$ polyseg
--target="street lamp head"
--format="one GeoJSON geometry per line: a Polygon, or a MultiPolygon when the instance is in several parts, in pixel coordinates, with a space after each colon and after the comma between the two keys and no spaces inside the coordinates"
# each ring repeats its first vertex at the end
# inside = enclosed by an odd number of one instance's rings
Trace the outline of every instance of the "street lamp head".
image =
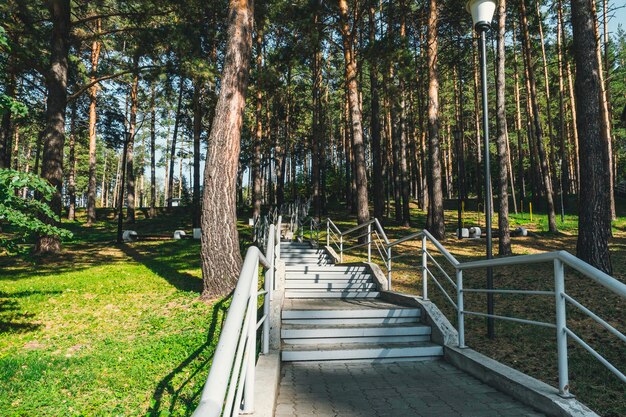
{"type": "Polygon", "coordinates": [[[496,7],[496,0],[468,0],[466,4],[466,9],[472,16],[474,26],[477,31],[486,30],[490,28],[496,7]]]}

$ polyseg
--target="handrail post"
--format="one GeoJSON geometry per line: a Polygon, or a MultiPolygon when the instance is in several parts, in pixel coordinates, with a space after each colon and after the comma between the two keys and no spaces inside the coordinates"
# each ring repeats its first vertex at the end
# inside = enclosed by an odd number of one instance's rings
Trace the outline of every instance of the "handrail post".
{"type": "Polygon", "coordinates": [[[458,339],[458,348],[465,348],[464,319],[464,306],[463,283],[463,279],[462,270],[458,269],[456,271],[457,297],[457,305],[458,339]]]}
{"type": "Polygon", "coordinates": [[[340,263],[344,262],[343,261],[343,235],[340,235],[340,263]]]}
{"type": "Polygon", "coordinates": [[[327,225],[326,246],[329,247],[330,245],[330,220],[331,219],[327,218],[327,225]]]}
{"type": "Polygon", "coordinates": [[[256,348],[256,332],[257,324],[256,315],[257,309],[258,275],[259,261],[257,257],[254,272],[256,275],[256,279],[253,279],[250,288],[248,311],[252,316],[249,320],[246,350],[248,363],[247,364],[244,386],[243,405],[242,412],[247,414],[252,413],[254,406],[254,386],[255,380],[256,348]]]}
{"type": "Polygon", "coordinates": [[[422,236],[422,279],[423,277],[422,285],[423,295],[423,300],[428,300],[428,293],[427,282],[428,278],[427,261],[427,240],[426,236],[422,236]]]}
{"type": "Polygon", "coordinates": [[[268,354],[269,352],[270,322],[269,316],[270,314],[270,305],[272,296],[273,278],[269,278],[274,275],[274,263],[275,262],[271,261],[271,266],[266,272],[265,276],[264,289],[266,292],[264,298],[264,303],[263,308],[264,312],[263,333],[263,339],[262,354],[268,354]]]}
{"type": "Polygon", "coordinates": [[[387,274],[388,286],[387,290],[391,292],[392,280],[392,258],[391,254],[392,252],[392,248],[388,246],[387,251],[387,274]]]}
{"type": "Polygon", "coordinates": [[[559,395],[566,398],[571,396],[569,392],[569,386],[567,348],[566,317],[566,302],[563,294],[565,293],[564,282],[564,263],[559,259],[554,259],[555,298],[556,306],[556,335],[558,359],[559,391],[559,395]]]}
{"type": "Polygon", "coordinates": [[[371,233],[371,224],[372,223],[368,224],[368,233],[367,237],[368,241],[368,247],[367,245],[368,251],[368,262],[371,262],[371,246],[372,242],[371,233]]]}

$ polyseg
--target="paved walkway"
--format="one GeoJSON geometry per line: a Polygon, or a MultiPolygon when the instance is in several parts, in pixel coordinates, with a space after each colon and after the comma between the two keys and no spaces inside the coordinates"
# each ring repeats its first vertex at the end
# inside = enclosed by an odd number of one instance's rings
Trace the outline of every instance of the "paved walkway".
{"type": "Polygon", "coordinates": [[[517,416],[538,417],[543,415],[490,387],[443,361],[384,363],[353,363],[303,362],[282,364],[282,376],[275,417],[300,416],[327,416],[452,417],[456,416],[473,417],[512,417],[517,416]]]}

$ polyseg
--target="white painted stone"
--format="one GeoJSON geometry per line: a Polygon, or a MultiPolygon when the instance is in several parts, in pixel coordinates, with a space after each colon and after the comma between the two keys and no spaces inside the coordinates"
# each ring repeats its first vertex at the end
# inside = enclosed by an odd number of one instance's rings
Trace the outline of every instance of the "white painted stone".
{"type": "Polygon", "coordinates": [[[184,231],[180,230],[176,230],[174,233],[173,237],[175,240],[179,240],[183,238],[186,234],[184,231]]]}
{"type": "MultiPolygon", "coordinates": [[[[468,228],[461,228],[461,238],[469,238],[470,236],[470,232],[468,228]]],[[[459,230],[458,228],[456,231],[457,236],[458,236],[459,230]]]]}
{"type": "Polygon", "coordinates": [[[127,231],[123,231],[123,235],[122,237],[124,242],[132,242],[137,240],[138,238],[138,233],[132,230],[125,230],[127,231]]]}
{"type": "Polygon", "coordinates": [[[478,227],[473,227],[469,228],[469,237],[472,238],[480,238],[482,233],[480,228],[478,227]]]}

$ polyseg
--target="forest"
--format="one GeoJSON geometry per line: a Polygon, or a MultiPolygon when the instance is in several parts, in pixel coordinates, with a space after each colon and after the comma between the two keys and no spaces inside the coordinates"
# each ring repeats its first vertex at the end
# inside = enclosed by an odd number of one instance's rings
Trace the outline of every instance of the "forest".
{"type": "MultiPolygon", "coordinates": [[[[393,219],[409,227],[411,201],[427,213],[426,227],[437,237],[444,237],[443,202],[457,200],[484,211],[484,151],[481,147],[480,69],[477,36],[463,1],[425,1],[242,1],[69,1],[27,2],[8,0],[0,5],[1,130],[0,167],[42,177],[56,189],[48,203],[55,214],[71,220],[84,208],[88,225],[96,221],[97,211],[124,206],[126,224],[134,223],[137,209],[155,217],[160,206],[189,205],[194,227],[215,228],[214,218],[231,217],[235,206],[259,217],[261,208],[312,197],[314,217],[321,218],[331,203],[339,201],[362,222],[372,217],[393,219]]],[[[530,204],[548,215],[550,232],[558,232],[560,213],[581,213],[578,256],[603,270],[612,271],[606,243],[615,213],[615,196],[626,191],[626,30],[619,22],[624,6],[615,1],[501,0],[486,41],[492,190],[499,221],[499,254],[511,254],[507,214],[528,211],[530,204]],[[573,14],[575,3],[584,3],[580,17],[573,14]],[[588,68],[595,78],[590,81],[580,71],[588,68]]],[[[60,237],[45,233],[37,236],[36,252],[59,252],[60,237]]],[[[27,200],[35,194],[25,185],[18,193],[27,200]]]]}

